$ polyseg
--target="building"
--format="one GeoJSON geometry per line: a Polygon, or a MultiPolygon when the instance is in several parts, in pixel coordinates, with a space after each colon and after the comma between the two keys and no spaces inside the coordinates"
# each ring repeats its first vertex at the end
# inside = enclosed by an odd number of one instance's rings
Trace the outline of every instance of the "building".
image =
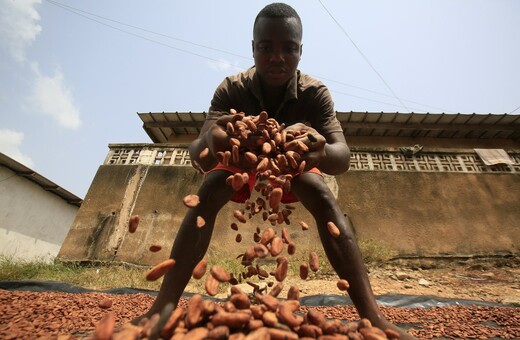
{"type": "MultiPolygon", "coordinates": [[[[374,240],[401,257],[487,256],[518,254],[520,246],[520,116],[509,114],[457,114],[358,112],[337,112],[352,153],[350,171],[339,176],[326,178],[341,206],[353,222],[358,238],[374,240]]],[[[153,264],[167,257],[178,226],[185,213],[182,197],[196,192],[203,177],[191,167],[186,145],[198,135],[206,113],[178,112],[138,113],[153,144],[111,144],[104,164],[100,166],[87,196],[60,251],[59,258],[65,261],[108,261],[153,264]],[[136,233],[128,234],[128,221],[132,215],[140,215],[140,225],[136,233]],[[161,243],[164,250],[158,253],[149,253],[148,248],[151,243],[161,243]]],[[[237,256],[239,251],[235,243],[235,232],[228,228],[233,220],[232,211],[241,207],[231,202],[219,213],[209,253],[237,256]]],[[[300,205],[291,217],[295,226],[290,232],[302,253],[321,246],[315,227],[304,233],[298,231],[298,221],[315,222],[300,205]]],[[[251,220],[240,231],[252,234],[260,222],[251,220]]]]}
{"type": "Polygon", "coordinates": [[[17,260],[42,260],[49,261],[54,259],[58,252],[82,203],[81,199],[25,166],[0,152],[0,256],[17,260]]]}

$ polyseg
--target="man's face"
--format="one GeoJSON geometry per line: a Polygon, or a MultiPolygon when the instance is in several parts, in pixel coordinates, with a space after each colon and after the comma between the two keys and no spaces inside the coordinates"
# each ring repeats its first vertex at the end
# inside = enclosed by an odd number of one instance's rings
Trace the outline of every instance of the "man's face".
{"type": "Polygon", "coordinates": [[[256,69],[264,84],[270,87],[276,88],[285,86],[288,80],[294,76],[299,62],[302,50],[301,39],[302,33],[295,18],[266,18],[260,17],[257,22],[254,30],[253,53],[256,69]]]}

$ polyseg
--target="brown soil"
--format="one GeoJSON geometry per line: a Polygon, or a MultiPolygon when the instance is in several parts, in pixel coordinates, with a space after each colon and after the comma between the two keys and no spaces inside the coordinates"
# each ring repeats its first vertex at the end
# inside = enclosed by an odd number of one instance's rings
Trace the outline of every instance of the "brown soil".
{"type": "MultiPolygon", "coordinates": [[[[379,267],[369,268],[369,277],[375,295],[391,294],[424,295],[448,298],[485,301],[520,307],[520,260],[515,258],[501,258],[499,259],[434,260],[398,261],[379,267]]],[[[293,284],[297,284],[301,291],[301,296],[325,294],[338,294],[342,293],[336,287],[337,277],[321,278],[303,281],[298,278],[288,278],[284,284],[288,287],[293,284]]]]}

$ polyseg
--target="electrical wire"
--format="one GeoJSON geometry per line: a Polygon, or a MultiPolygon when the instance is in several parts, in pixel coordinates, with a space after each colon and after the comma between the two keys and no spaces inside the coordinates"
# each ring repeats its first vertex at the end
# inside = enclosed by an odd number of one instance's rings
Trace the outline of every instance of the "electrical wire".
{"type": "Polygon", "coordinates": [[[51,0],[46,0],[46,1],[67,11],[71,12],[84,18],[98,23],[105,26],[116,30],[129,35],[140,38],[159,45],[175,50],[209,60],[220,63],[239,68],[243,70],[243,68],[229,62],[213,58],[200,54],[190,51],[172,46],[153,39],[148,38],[144,36],[131,32],[122,29],[108,24],[82,14],[74,9],[69,8],[64,6],[60,3],[55,2],[51,0]]]}
{"type": "Polygon", "coordinates": [[[514,109],[510,112],[508,113],[511,114],[520,109],[520,106],[518,106],[518,107],[514,109]]]}
{"type": "Polygon", "coordinates": [[[409,111],[410,110],[404,103],[396,94],[382,76],[375,68],[369,60],[353,40],[348,33],[343,27],[335,18],[332,14],[323,3],[321,0],[317,0],[340,29],[353,45],[367,63],[371,68],[377,75],[393,95],[401,104],[405,108],[409,111]]]}
{"type": "MultiPolygon", "coordinates": [[[[92,18],[94,17],[121,25],[148,33],[189,44],[195,46],[211,50],[251,61],[253,61],[253,58],[247,57],[234,53],[220,49],[211,47],[150,30],[140,27],[102,16],[89,12],[52,0],[44,0],[49,3],[62,9],[97,23],[121,32],[174,50],[192,55],[230,66],[243,70],[244,68],[226,61],[213,58],[187,50],[172,46],[168,44],[131,32],[92,18]]],[[[347,93],[340,91],[335,91],[331,89],[331,91],[339,94],[377,103],[400,107],[404,107],[409,111],[411,110],[405,105],[402,102],[395,94],[391,95],[357,86],[343,82],[330,79],[317,75],[312,75],[319,79],[364,91],[387,97],[399,99],[402,105],[397,105],[347,93]]],[[[420,106],[433,108],[445,112],[453,112],[452,110],[448,110],[410,100],[403,99],[404,101],[420,105],[420,106]]]]}
{"type": "Polygon", "coordinates": [[[196,43],[186,40],[175,37],[165,34],[149,30],[144,28],[129,24],[116,20],[105,17],[70,6],[62,3],[51,0],[45,0],[48,2],[61,8],[79,12],[95,17],[121,25],[156,35],[188,44],[199,47],[223,53],[248,60],[252,60],[252,58],[215,48],[196,43]]]}

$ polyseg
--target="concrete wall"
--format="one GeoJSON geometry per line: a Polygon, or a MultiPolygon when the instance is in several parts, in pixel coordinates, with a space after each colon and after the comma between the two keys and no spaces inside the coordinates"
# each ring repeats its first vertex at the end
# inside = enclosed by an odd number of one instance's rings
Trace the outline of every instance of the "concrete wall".
{"type": "Polygon", "coordinates": [[[68,203],[54,194],[44,190],[42,187],[4,167],[0,167],[0,178],[4,180],[0,184],[0,255],[15,259],[31,260],[40,259],[50,261],[57,255],[79,208],[68,203]]]}
{"type": "MultiPolygon", "coordinates": [[[[486,174],[378,171],[350,171],[336,178],[339,188],[338,198],[340,205],[353,221],[359,239],[373,239],[401,255],[423,256],[518,253],[520,245],[520,176],[513,174],[486,174]]],[[[187,209],[182,203],[182,197],[197,192],[203,177],[189,166],[103,165],[99,169],[89,191],[60,251],[59,258],[65,261],[115,261],[145,264],[154,264],[166,258],[181,221],[187,209]],[[135,214],[140,215],[141,221],[136,233],[127,233],[128,219],[135,214]],[[163,251],[151,254],[147,249],[151,243],[162,243],[163,251]]],[[[245,238],[240,245],[235,242],[236,232],[229,228],[234,210],[242,208],[241,204],[229,203],[218,217],[210,251],[215,254],[234,257],[242,252],[251,241],[254,230],[267,226],[258,215],[245,225],[240,224],[240,232],[245,238]]],[[[291,215],[290,233],[299,246],[297,254],[322,247],[312,219],[300,204],[296,204],[296,212],[291,215]],[[302,232],[298,224],[301,219],[311,225],[310,231],[302,232]]]]}

